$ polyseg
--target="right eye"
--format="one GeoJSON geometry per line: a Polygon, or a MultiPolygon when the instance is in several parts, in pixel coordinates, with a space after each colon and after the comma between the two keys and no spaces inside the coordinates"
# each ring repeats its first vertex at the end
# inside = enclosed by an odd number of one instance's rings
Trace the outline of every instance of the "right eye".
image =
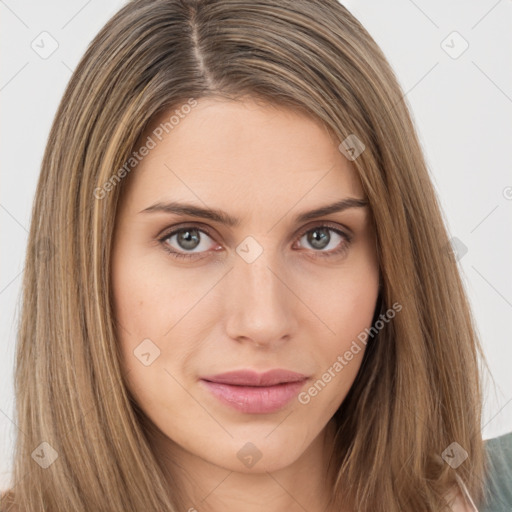
{"type": "Polygon", "coordinates": [[[159,239],[164,249],[175,258],[194,258],[200,253],[207,252],[209,243],[205,239],[212,239],[206,231],[195,226],[184,226],[166,233],[163,237],[159,239]]]}

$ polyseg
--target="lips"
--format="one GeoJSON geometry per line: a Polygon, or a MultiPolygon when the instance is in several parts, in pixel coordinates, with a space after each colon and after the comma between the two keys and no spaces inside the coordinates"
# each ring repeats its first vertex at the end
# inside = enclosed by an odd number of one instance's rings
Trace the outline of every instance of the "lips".
{"type": "Polygon", "coordinates": [[[308,379],[305,375],[288,370],[276,369],[260,374],[251,370],[236,371],[210,376],[203,377],[200,381],[205,388],[222,403],[236,409],[241,412],[255,414],[263,414],[275,412],[281,409],[293,399],[298,393],[308,379]]]}
{"type": "Polygon", "coordinates": [[[293,371],[281,369],[273,369],[261,374],[251,370],[233,371],[211,376],[201,377],[204,380],[217,383],[242,386],[273,386],[279,384],[290,382],[297,382],[308,378],[304,375],[293,371]]]}

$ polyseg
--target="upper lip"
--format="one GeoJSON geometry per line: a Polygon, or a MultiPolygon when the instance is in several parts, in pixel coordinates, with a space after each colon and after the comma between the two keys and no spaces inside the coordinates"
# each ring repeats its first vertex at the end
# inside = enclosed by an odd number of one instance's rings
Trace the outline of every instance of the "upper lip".
{"type": "Polygon", "coordinates": [[[251,370],[244,370],[232,371],[220,374],[202,377],[202,380],[206,380],[211,382],[243,386],[270,386],[283,383],[303,381],[307,376],[293,371],[282,369],[274,369],[261,373],[251,370]]]}

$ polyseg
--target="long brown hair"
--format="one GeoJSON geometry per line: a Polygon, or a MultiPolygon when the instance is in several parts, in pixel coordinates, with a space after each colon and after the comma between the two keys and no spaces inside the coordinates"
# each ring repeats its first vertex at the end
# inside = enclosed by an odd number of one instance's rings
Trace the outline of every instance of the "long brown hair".
{"type": "Polygon", "coordinates": [[[442,511],[446,503],[443,497],[459,477],[477,501],[483,493],[484,462],[480,423],[482,400],[478,366],[483,357],[441,211],[402,91],[393,72],[376,43],[349,11],[335,0],[133,0],[123,7],[95,37],[73,74],[56,115],[45,152],[33,208],[23,284],[23,298],[15,374],[18,425],[23,434],[17,439],[12,493],[8,497],[22,512],[179,510],[182,502],[177,482],[169,481],[148,440],[147,431],[127,390],[120,367],[110,280],[111,239],[124,174],[137,171],[126,166],[141,134],[160,113],[211,95],[236,100],[247,95],[304,112],[323,122],[338,144],[355,135],[365,149],[353,162],[369,202],[376,231],[381,280],[378,314],[399,302],[403,309],[368,342],[362,366],[348,395],[335,415],[338,428],[331,464],[335,476],[332,497],[334,506],[361,511],[442,511]],[[456,469],[445,462],[441,454],[456,441],[470,456],[456,469]]]}

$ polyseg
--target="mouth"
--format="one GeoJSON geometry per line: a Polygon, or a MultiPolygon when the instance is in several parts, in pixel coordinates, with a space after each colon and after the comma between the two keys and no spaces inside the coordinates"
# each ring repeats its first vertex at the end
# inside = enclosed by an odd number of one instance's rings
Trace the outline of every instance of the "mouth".
{"type": "Polygon", "coordinates": [[[283,370],[273,370],[262,374],[250,371],[231,372],[210,377],[201,378],[200,381],[206,389],[222,403],[241,412],[251,414],[265,414],[277,412],[289,403],[298,393],[308,379],[305,375],[283,370]]]}

